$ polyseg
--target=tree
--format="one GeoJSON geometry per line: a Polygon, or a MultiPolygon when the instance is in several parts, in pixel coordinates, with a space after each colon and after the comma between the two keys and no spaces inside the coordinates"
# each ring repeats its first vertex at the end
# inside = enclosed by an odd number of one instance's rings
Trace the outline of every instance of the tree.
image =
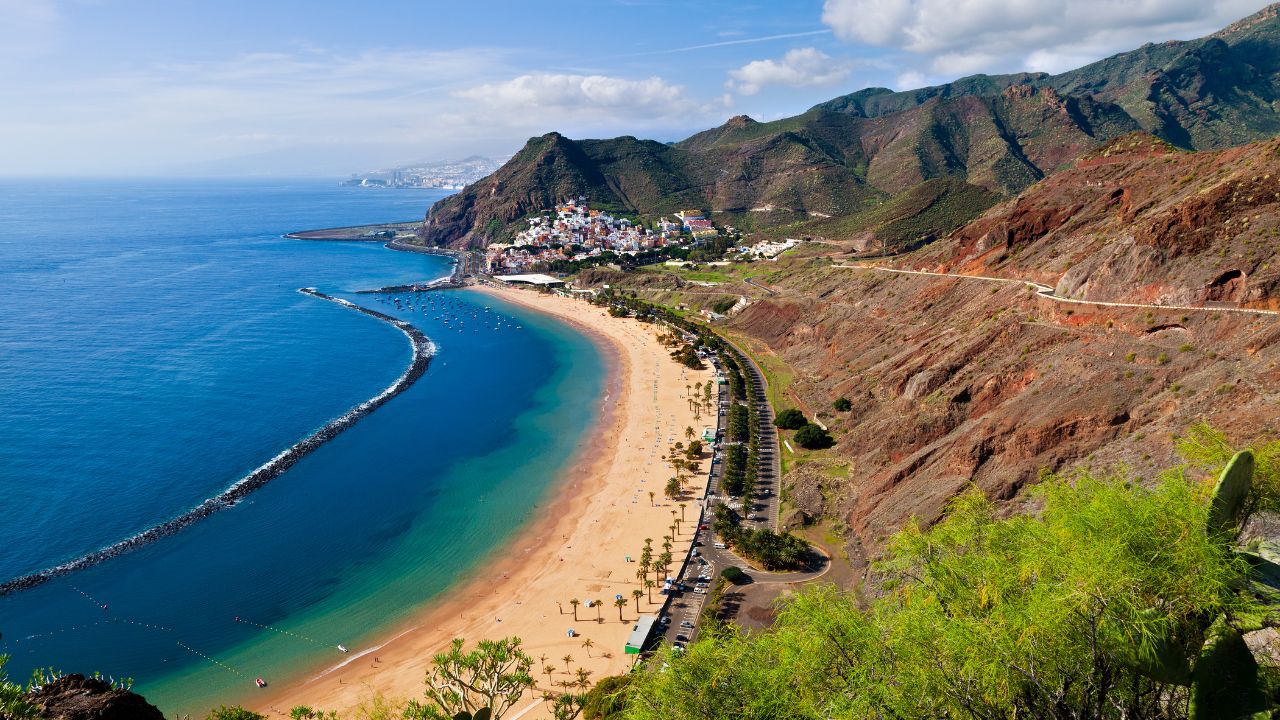
{"type": "Polygon", "coordinates": [[[260,714],[246,709],[240,706],[229,706],[223,705],[216,708],[212,709],[206,717],[206,720],[266,720],[265,716],[260,714]]]}
{"type": "Polygon", "coordinates": [[[839,412],[848,412],[852,407],[852,402],[846,397],[842,396],[833,401],[833,408],[839,412]]]}
{"type": "Polygon", "coordinates": [[[601,612],[602,614],[603,601],[599,599],[596,599],[592,602],[597,610],[597,618],[598,622],[602,621],[601,612]]]}
{"type": "Polygon", "coordinates": [[[775,417],[774,424],[778,427],[785,429],[798,429],[804,426],[807,421],[804,415],[800,410],[793,408],[789,408],[782,411],[775,417]]]}
{"type": "Polygon", "coordinates": [[[648,493],[651,504],[653,506],[656,494],[656,492],[655,491],[649,491],[648,493]]]}
{"type": "Polygon", "coordinates": [[[652,590],[655,586],[656,583],[652,580],[645,579],[643,583],[648,595],[648,600],[651,604],[653,603],[652,594],[652,590]]]}
{"type": "Polygon", "coordinates": [[[619,617],[619,621],[623,623],[623,609],[629,602],[624,598],[620,597],[615,599],[614,604],[618,609],[619,617]]]}
{"type": "Polygon", "coordinates": [[[566,668],[566,673],[570,672],[570,665],[573,661],[573,656],[570,654],[565,654],[562,658],[566,668]]]}
{"type": "Polygon", "coordinates": [[[427,674],[425,686],[425,702],[410,700],[404,716],[409,720],[450,720],[460,712],[473,713],[483,708],[490,708],[492,719],[499,720],[526,691],[534,687],[534,680],[529,673],[534,660],[522,650],[520,638],[512,637],[499,640],[481,640],[472,652],[463,652],[464,642],[461,638],[454,639],[448,651],[436,655],[427,674]]]}
{"type": "Polygon", "coordinates": [[[545,664],[543,668],[543,672],[547,675],[549,683],[553,683],[553,674],[555,670],[554,666],[550,664],[545,664]]]}
{"type": "MultiPolygon", "coordinates": [[[[1215,653],[1221,637],[1239,639],[1239,629],[1255,626],[1261,606],[1247,590],[1252,570],[1222,535],[1207,531],[1209,496],[1204,486],[1172,473],[1153,483],[1119,473],[1102,477],[1081,473],[1069,478],[1049,476],[1032,490],[1037,514],[1009,516],[975,490],[952,501],[944,519],[927,529],[913,523],[889,539],[878,567],[883,581],[869,602],[831,587],[810,587],[782,600],[773,629],[764,633],[708,632],[682,658],[668,653],[633,676],[626,717],[714,720],[734,718],[1044,718],[1048,720],[1178,720],[1189,717],[1194,687],[1221,691],[1258,672],[1246,648],[1224,667],[1215,653]]],[[[1255,704],[1212,716],[1197,708],[1195,717],[1250,717],[1266,706],[1259,692],[1235,692],[1234,696],[1255,704]]]]}
{"type": "Polygon", "coordinates": [[[798,445],[807,449],[822,449],[830,447],[834,444],[834,440],[826,430],[815,424],[810,423],[805,425],[796,431],[794,438],[798,445]]]}
{"type": "Polygon", "coordinates": [[[618,720],[626,706],[626,694],[631,682],[631,675],[605,677],[598,681],[592,689],[586,693],[583,705],[583,717],[589,720],[618,720]]]}
{"type": "Polygon", "coordinates": [[[591,657],[590,648],[594,645],[593,641],[589,638],[585,638],[582,642],[582,647],[587,651],[589,659],[591,657]]]}
{"type": "Polygon", "coordinates": [[[644,595],[644,591],[639,589],[633,589],[631,592],[637,612],[639,612],[640,602],[641,599],[644,595]]]}
{"type": "Polygon", "coordinates": [[[581,601],[576,598],[572,598],[569,602],[572,608],[575,623],[578,620],[577,611],[581,601]]]}
{"type": "Polygon", "coordinates": [[[687,426],[684,430],[684,435],[686,439],[692,441],[695,436],[695,432],[692,426],[687,426]]]}

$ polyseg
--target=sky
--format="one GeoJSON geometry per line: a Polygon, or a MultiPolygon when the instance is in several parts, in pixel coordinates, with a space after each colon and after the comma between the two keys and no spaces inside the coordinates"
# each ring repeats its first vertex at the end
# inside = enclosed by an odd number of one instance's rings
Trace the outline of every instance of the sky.
{"type": "Polygon", "coordinates": [[[1260,0],[773,0],[767,2],[632,0],[381,0],[374,2],[307,0],[0,0],[0,176],[220,175],[337,176],[416,162],[513,153],[529,138],[555,130],[574,138],[631,135],[672,142],[743,113],[762,121],[793,115],[825,100],[867,87],[916,88],[976,73],[1066,70],[1149,42],[1200,37],[1264,7],[1260,0]]]}

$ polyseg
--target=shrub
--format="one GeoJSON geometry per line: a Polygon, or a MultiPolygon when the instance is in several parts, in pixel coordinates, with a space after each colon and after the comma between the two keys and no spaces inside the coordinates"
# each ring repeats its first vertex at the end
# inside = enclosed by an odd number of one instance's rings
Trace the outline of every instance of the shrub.
{"type": "Polygon", "coordinates": [[[721,576],[730,582],[736,585],[745,583],[750,578],[741,569],[735,566],[728,566],[721,572],[721,576]]]}
{"type": "Polygon", "coordinates": [[[808,449],[822,449],[830,447],[834,444],[834,440],[828,432],[816,424],[809,423],[800,428],[796,433],[794,437],[795,441],[802,447],[808,449]]]}
{"type": "Polygon", "coordinates": [[[240,706],[227,706],[223,705],[210,711],[206,720],[265,720],[265,716],[246,709],[240,706]]]}
{"type": "Polygon", "coordinates": [[[583,702],[582,715],[587,720],[611,720],[621,714],[625,708],[626,692],[631,683],[631,675],[611,676],[603,678],[592,687],[586,694],[583,702]]]}
{"type": "Polygon", "coordinates": [[[843,396],[836,399],[833,403],[833,407],[837,412],[846,412],[852,409],[852,403],[848,398],[843,396]]]}
{"type": "Polygon", "coordinates": [[[774,420],[774,424],[779,427],[785,429],[798,429],[804,427],[807,421],[804,415],[799,409],[792,408],[781,411],[774,420]]]}

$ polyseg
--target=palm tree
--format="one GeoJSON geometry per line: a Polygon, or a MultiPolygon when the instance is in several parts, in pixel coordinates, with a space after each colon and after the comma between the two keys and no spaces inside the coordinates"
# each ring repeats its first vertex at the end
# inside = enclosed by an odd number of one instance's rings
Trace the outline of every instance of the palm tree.
{"type": "Polygon", "coordinates": [[[565,663],[567,673],[570,672],[570,665],[573,661],[573,656],[570,654],[566,654],[562,659],[565,663]]]}
{"type": "Polygon", "coordinates": [[[622,613],[623,609],[629,602],[624,598],[618,597],[620,598],[615,599],[614,604],[618,609],[619,615],[619,622],[624,622],[622,613]]]}
{"type": "Polygon", "coordinates": [[[551,664],[545,664],[543,670],[547,675],[549,680],[549,683],[553,683],[552,674],[555,669],[551,664]]]}
{"type": "Polygon", "coordinates": [[[644,593],[641,589],[634,589],[631,593],[634,600],[635,606],[639,613],[640,600],[644,593]]]}
{"type": "Polygon", "coordinates": [[[585,638],[582,643],[583,648],[586,649],[589,659],[591,656],[590,650],[594,643],[590,638],[585,638]]]}
{"type": "Polygon", "coordinates": [[[636,575],[637,580],[643,582],[647,579],[648,569],[647,564],[642,564],[640,568],[637,570],[636,575]]]}
{"type": "Polygon", "coordinates": [[[576,672],[579,687],[583,689],[587,688],[589,684],[588,679],[592,672],[582,668],[578,668],[576,672]]]}
{"type": "Polygon", "coordinates": [[[651,507],[654,503],[655,495],[656,495],[655,491],[649,491],[648,494],[650,499],[651,505],[651,507]]]}
{"type": "Polygon", "coordinates": [[[580,599],[574,598],[569,601],[572,607],[574,620],[576,621],[578,620],[577,611],[578,607],[580,604],[580,599]]]}
{"type": "Polygon", "coordinates": [[[685,511],[688,503],[680,503],[679,505],[680,509],[681,521],[685,521],[685,511]]]}
{"type": "Polygon", "coordinates": [[[644,586],[648,593],[648,599],[650,604],[654,603],[653,602],[652,597],[652,590],[655,585],[655,581],[646,579],[644,582],[644,586]]]}
{"type": "Polygon", "coordinates": [[[686,426],[684,433],[686,439],[691,441],[695,437],[695,432],[692,426],[686,426]]]}
{"type": "Polygon", "coordinates": [[[597,618],[598,622],[602,622],[601,612],[602,614],[603,600],[597,599],[593,601],[594,605],[597,609],[597,618]]]}

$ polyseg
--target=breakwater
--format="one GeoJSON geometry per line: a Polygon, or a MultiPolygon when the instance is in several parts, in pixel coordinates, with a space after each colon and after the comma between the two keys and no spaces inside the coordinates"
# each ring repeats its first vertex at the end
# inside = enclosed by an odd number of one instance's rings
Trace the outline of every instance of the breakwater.
{"type": "Polygon", "coordinates": [[[380,312],[359,306],[346,300],[328,295],[313,288],[301,288],[299,292],[332,302],[391,324],[401,331],[411,343],[413,354],[411,362],[402,375],[380,393],[354,407],[261,465],[223,491],[173,519],[143,531],[131,537],[52,568],[9,580],[0,585],[0,596],[38,586],[54,578],[90,567],[173,534],[221,510],[228,508],[282,474],[304,457],[341,433],[394,397],[405,391],[424,374],[436,349],[434,343],[419,329],[406,322],[380,312]]]}

